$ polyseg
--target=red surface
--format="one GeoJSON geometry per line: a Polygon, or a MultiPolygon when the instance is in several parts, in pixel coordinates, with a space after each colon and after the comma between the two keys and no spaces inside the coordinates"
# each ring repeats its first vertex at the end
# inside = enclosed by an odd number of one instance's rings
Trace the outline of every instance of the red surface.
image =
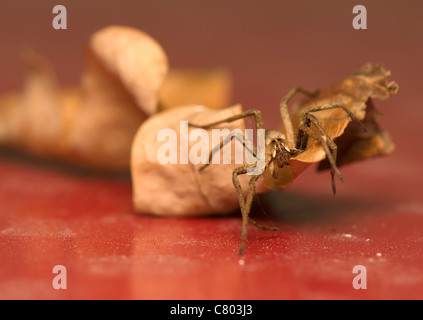
{"type": "Polygon", "coordinates": [[[235,101],[241,101],[246,108],[257,107],[263,110],[265,125],[276,128],[280,123],[276,114],[280,97],[295,83],[311,89],[322,86],[347,75],[366,61],[383,62],[401,87],[399,95],[376,105],[384,114],[381,124],[391,132],[398,149],[391,156],[352,165],[341,169],[346,182],[338,185],[338,196],[331,196],[329,174],[308,170],[285,192],[265,195],[253,211],[259,221],[281,228],[276,232],[264,232],[250,226],[245,256],[240,259],[237,254],[241,223],[238,212],[229,217],[189,219],[169,219],[135,216],[131,203],[131,184],[129,178],[100,176],[3,155],[0,160],[0,298],[73,299],[81,298],[200,299],[335,299],[346,298],[357,299],[423,299],[423,224],[421,126],[421,83],[423,47],[421,39],[423,4],[416,1],[372,3],[362,2],[368,8],[368,30],[356,31],[351,28],[353,2],[326,1],[305,5],[277,2],[260,6],[256,3],[227,1],[224,7],[210,2],[156,2],[150,5],[110,2],[86,3],[79,1],[64,3],[68,9],[69,29],[62,32],[51,29],[53,1],[2,1],[0,13],[2,49],[0,55],[2,73],[0,91],[19,88],[23,70],[15,52],[23,45],[30,45],[53,61],[63,84],[76,83],[81,67],[83,45],[91,32],[107,24],[118,23],[135,26],[151,33],[164,45],[173,66],[194,67],[208,65],[224,65],[234,73],[235,101]],[[65,265],[68,275],[68,290],[55,290],[52,286],[54,265],[65,265]],[[367,290],[355,290],[352,285],[354,265],[364,265],[367,269],[367,290]]]}

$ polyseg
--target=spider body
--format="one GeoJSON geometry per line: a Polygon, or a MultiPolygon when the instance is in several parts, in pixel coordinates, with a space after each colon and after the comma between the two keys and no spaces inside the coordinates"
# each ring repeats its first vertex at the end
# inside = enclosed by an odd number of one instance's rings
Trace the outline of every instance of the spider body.
{"type": "Polygon", "coordinates": [[[267,170],[269,170],[272,177],[276,180],[280,177],[280,169],[289,166],[289,160],[300,153],[300,149],[292,148],[289,146],[285,136],[281,131],[275,130],[266,130],[265,145],[265,161],[268,165],[267,170]]]}

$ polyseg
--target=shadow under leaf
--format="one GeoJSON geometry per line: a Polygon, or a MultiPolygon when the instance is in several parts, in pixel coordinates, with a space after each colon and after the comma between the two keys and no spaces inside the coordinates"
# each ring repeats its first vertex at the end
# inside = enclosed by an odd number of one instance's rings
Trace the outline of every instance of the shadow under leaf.
{"type": "Polygon", "coordinates": [[[379,213],[386,207],[392,205],[388,203],[382,203],[374,199],[357,196],[352,196],[314,195],[289,191],[273,191],[258,196],[252,211],[252,216],[259,218],[263,216],[263,212],[271,220],[293,225],[317,225],[344,221],[347,219],[354,219],[364,215],[369,215],[379,213]]]}

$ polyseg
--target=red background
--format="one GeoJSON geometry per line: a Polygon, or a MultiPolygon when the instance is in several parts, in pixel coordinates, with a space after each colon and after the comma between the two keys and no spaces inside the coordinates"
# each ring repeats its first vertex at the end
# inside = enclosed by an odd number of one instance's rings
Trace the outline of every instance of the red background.
{"type": "Polygon", "coordinates": [[[423,3],[419,1],[361,1],[368,11],[368,30],[353,30],[352,25],[354,1],[128,1],[60,1],[68,10],[68,30],[53,30],[52,25],[54,1],[9,1],[0,3],[0,92],[21,88],[24,71],[17,53],[27,45],[51,60],[63,85],[77,84],[83,65],[83,48],[91,33],[110,24],[129,25],[146,31],[158,40],[166,50],[172,67],[197,67],[220,66],[228,68],[234,75],[234,102],[241,102],[246,109],[254,107],[262,110],[266,127],[277,128],[280,124],[278,105],[281,97],[295,84],[313,90],[347,76],[367,61],[384,63],[400,86],[399,94],[385,102],[375,101],[384,115],[380,122],[391,134],[397,147],[392,156],[367,161],[341,168],[346,182],[338,185],[338,196],[331,196],[329,175],[309,169],[286,191],[266,195],[254,210],[255,216],[264,223],[280,227],[280,231],[269,233],[250,227],[243,266],[237,254],[241,224],[239,213],[224,218],[168,219],[135,216],[131,203],[131,183],[128,177],[99,176],[23,158],[3,154],[0,158],[0,298],[60,299],[115,298],[171,299],[423,299],[423,224],[421,126],[422,111],[421,100],[423,3]],[[52,286],[54,265],[64,265],[67,269],[68,290],[55,290],[52,286]],[[354,265],[364,265],[367,269],[367,290],[355,290],[352,285],[354,265]]]}

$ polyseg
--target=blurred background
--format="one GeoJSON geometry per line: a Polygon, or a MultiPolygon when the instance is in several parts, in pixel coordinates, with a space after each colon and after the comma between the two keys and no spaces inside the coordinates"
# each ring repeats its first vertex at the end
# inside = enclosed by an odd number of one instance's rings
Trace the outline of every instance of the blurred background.
{"type": "Polygon", "coordinates": [[[422,64],[418,62],[422,52],[420,37],[422,25],[420,15],[422,4],[418,1],[405,1],[400,5],[395,1],[385,1],[382,5],[375,1],[363,2],[368,12],[368,30],[355,30],[352,26],[354,1],[266,1],[262,3],[257,1],[227,1],[223,4],[211,1],[182,1],[177,4],[170,1],[90,1],[63,1],[59,3],[67,7],[68,30],[53,30],[52,25],[53,16],[52,9],[59,2],[55,1],[3,1],[1,5],[1,38],[3,42],[1,53],[1,70],[8,74],[7,81],[2,81],[2,90],[17,89],[21,84],[24,69],[17,54],[25,46],[32,48],[52,61],[62,84],[66,85],[78,83],[83,65],[83,50],[88,39],[93,32],[111,24],[127,25],[141,29],[153,36],[163,47],[168,55],[171,67],[208,67],[221,66],[229,69],[233,74],[235,82],[233,101],[244,103],[246,107],[255,106],[264,110],[267,121],[271,127],[278,124],[272,122],[273,109],[278,107],[281,96],[294,85],[300,84],[307,88],[316,88],[348,75],[367,61],[383,63],[388,69],[392,69],[395,80],[409,79],[410,84],[402,87],[402,96],[418,95],[417,83],[410,81],[421,73],[422,64]]]}
{"type": "Polygon", "coordinates": [[[422,167],[423,155],[420,140],[423,114],[421,88],[423,45],[423,2],[417,0],[397,1],[212,1],[156,1],[9,0],[0,2],[0,93],[20,89],[25,71],[18,52],[28,46],[52,62],[61,85],[78,85],[84,64],[84,48],[91,34],[106,26],[114,24],[131,26],[147,32],[162,45],[168,56],[171,68],[225,67],[233,74],[233,103],[243,103],[244,109],[255,108],[262,110],[266,128],[278,128],[281,124],[278,107],[281,98],[294,84],[312,90],[328,85],[349,75],[366,62],[381,63],[393,73],[390,79],[399,83],[400,93],[386,101],[376,101],[376,107],[384,114],[379,123],[391,134],[397,148],[390,157],[369,160],[343,168],[345,183],[338,186],[339,194],[335,200],[331,194],[328,174],[307,170],[288,191],[275,198],[264,200],[282,212],[282,230],[272,235],[251,229],[250,255],[240,266],[236,254],[241,223],[236,215],[227,219],[161,220],[134,217],[131,207],[131,181],[78,176],[0,157],[1,186],[0,205],[0,250],[2,255],[0,269],[0,298],[227,298],[234,299],[333,298],[423,298],[423,262],[421,244],[423,237],[422,167]],[[51,288],[51,269],[58,259],[74,270],[67,292],[58,292],[51,288]],[[353,266],[360,263],[369,267],[369,289],[358,291],[351,287],[353,266]],[[367,8],[367,30],[356,30],[352,27],[353,7],[359,3],[367,8]],[[67,30],[54,30],[52,8],[59,3],[67,8],[67,30]],[[55,186],[55,192],[45,189],[46,184],[55,186]],[[70,290],[72,281],[79,291],[70,290]],[[182,283],[186,284],[186,291],[179,289],[182,283]]]}

